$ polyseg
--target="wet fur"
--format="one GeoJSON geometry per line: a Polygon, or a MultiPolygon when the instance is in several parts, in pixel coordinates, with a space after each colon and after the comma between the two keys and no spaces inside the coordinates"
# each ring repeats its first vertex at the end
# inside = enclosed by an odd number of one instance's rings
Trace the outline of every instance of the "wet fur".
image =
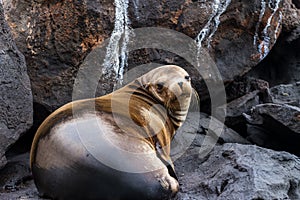
{"type": "MultiPolygon", "coordinates": [[[[167,85],[157,92],[157,83],[149,81],[153,75],[162,72],[172,76],[186,72],[184,71],[177,72],[182,69],[176,66],[165,66],[155,70],[155,72],[151,71],[145,75],[137,79],[131,83],[112,93],[101,97],[76,101],[66,104],[54,112],[42,123],[37,132],[33,141],[30,157],[30,163],[31,169],[35,172],[33,176],[37,179],[36,183],[43,180],[43,176],[47,176],[47,172],[55,176],[55,173],[38,169],[38,163],[36,163],[36,156],[38,152],[38,145],[41,140],[45,140],[51,132],[53,128],[59,124],[64,123],[74,118],[74,113],[79,117],[87,113],[102,113],[113,114],[123,119],[130,119],[143,128],[143,132],[138,132],[130,127],[124,132],[142,140],[156,152],[158,157],[168,168],[169,173],[175,177],[175,171],[170,156],[170,144],[176,130],[183,122],[188,111],[181,111],[180,103],[184,105],[184,109],[188,109],[190,97],[179,97],[186,98],[186,102],[181,103],[174,92],[169,91],[167,85]],[[159,127],[163,123],[163,127],[157,134],[153,132],[153,127],[150,126],[148,117],[140,117],[144,115],[143,110],[150,110],[154,113],[155,121],[159,127]],[[126,102],[130,97],[129,104],[129,117],[126,102]],[[113,109],[112,105],[119,105],[117,109],[113,109]],[[157,144],[164,148],[157,150],[157,144]],[[180,116],[176,116],[173,112],[180,113],[180,116]],[[158,106],[153,108],[154,103],[163,107],[158,106]],[[95,105],[94,107],[90,105],[95,105]]],[[[190,83],[188,80],[185,86],[188,91],[186,92],[191,94],[190,83]]],[[[173,84],[175,93],[181,92],[173,84]]],[[[170,78],[166,79],[167,83],[170,78]]]]}

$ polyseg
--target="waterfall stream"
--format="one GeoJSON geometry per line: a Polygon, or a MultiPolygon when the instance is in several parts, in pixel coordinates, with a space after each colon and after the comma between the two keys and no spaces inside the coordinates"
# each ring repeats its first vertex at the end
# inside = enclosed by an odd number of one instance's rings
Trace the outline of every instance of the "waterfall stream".
{"type": "Polygon", "coordinates": [[[123,78],[124,69],[127,64],[127,46],[130,36],[131,31],[130,28],[130,21],[128,17],[128,0],[115,0],[115,16],[114,29],[110,38],[110,40],[106,50],[106,55],[104,60],[103,69],[102,71],[105,77],[109,78],[113,77],[117,81],[122,82],[123,78]]]}
{"type": "MultiPolygon", "coordinates": [[[[220,17],[227,9],[227,8],[231,2],[231,0],[214,0],[212,7],[212,13],[208,21],[205,25],[204,27],[199,33],[195,40],[197,43],[197,63],[198,67],[200,67],[201,59],[201,51],[203,44],[202,44],[206,39],[207,44],[205,45],[209,48],[211,47],[210,44],[214,35],[218,28],[220,23],[220,17]]],[[[210,78],[212,77],[211,73],[208,72],[207,76],[210,78]]]]}
{"type": "MultiPolygon", "coordinates": [[[[259,18],[259,20],[256,26],[256,29],[254,37],[254,45],[257,46],[258,50],[260,54],[260,58],[261,60],[265,58],[268,54],[270,50],[271,40],[272,39],[268,31],[271,26],[271,23],[274,16],[277,11],[278,11],[281,0],[269,0],[268,4],[265,0],[261,0],[261,8],[259,18]],[[258,45],[259,35],[259,29],[261,25],[262,21],[263,18],[265,14],[266,8],[267,8],[271,9],[272,13],[269,17],[266,25],[263,29],[262,34],[262,38],[258,45]]],[[[273,37],[275,41],[277,40],[277,36],[282,20],[282,14],[280,10],[279,15],[279,20],[276,27],[274,36],[273,37]]]]}
{"type": "Polygon", "coordinates": [[[214,2],[212,6],[212,13],[208,21],[204,27],[200,32],[196,38],[197,43],[198,47],[198,55],[201,50],[203,41],[206,39],[207,41],[207,47],[210,48],[210,43],[212,39],[212,38],[217,30],[220,23],[220,16],[224,13],[231,2],[231,0],[214,0],[214,2]]]}
{"type": "MultiPolygon", "coordinates": [[[[127,45],[129,41],[131,32],[130,25],[130,21],[128,17],[128,8],[129,0],[115,0],[115,17],[114,28],[107,47],[103,67],[103,75],[108,78],[114,78],[114,81],[118,81],[122,84],[124,69],[127,64],[127,45]]],[[[270,36],[270,31],[271,23],[277,11],[278,11],[281,0],[261,0],[261,8],[258,21],[255,32],[253,44],[257,47],[261,61],[270,51],[271,40],[275,39],[276,41],[282,19],[282,12],[279,13],[279,20],[275,30],[275,36],[270,36]],[[265,27],[261,27],[267,9],[271,9],[271,14],[268,19],[265,27]],[[262,29],[261,33],[258,32],[262,29]]],[[[201,50],[203,46],[210,48],[212,39],[218,29],[220,22],[220,17],[227,9],[231,2],[231,0],[214,0],[211,6],[212,8],[212,12],[207,22],[195,39],[198,47],[197,54],[198,64],[199,61],[201,50]]],[[[139,18],[138,5],[139,7],[139,0],[134,0],[133,3],[136,17],[139,18]]]]}

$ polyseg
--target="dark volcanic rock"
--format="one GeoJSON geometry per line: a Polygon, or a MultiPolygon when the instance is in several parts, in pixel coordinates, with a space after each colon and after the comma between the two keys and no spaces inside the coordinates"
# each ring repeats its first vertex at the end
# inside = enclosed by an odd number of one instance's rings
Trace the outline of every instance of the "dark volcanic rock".
{"type": "Polygon", "coordinates": [[[298,82],[294,84],[282,85],[275,86],[270,89],[270,92],[274,103],[281,104],[288,104],[294,106],[300,107],[300,82],[298,82]]]}
{"type": "Polygon", "coordinates": [[[299,149],[300,141],[300,108],[298,107],[282,104],[260,104],[262,105],[255,106],[252,110],[251,115],[245,115],[247,120],[250,124],[247,131],[248,137],[249,140],[259,145],[277,150],[283,150],[291,152],[295,154],[300,155],[300,147],[299,149]]]}
{"type": "Polygon", "coordinates": [[[250,142],[248,141],[233,130],[227,127],[218,120],[204,113],[189,112],[188,116],[183,125],[177,132],[172,142],[172,147],[171,151],[172,159],[175,160],[179,157],[190,147],[199,147],[203,146],[203,147],[217,144],[230,143],[250,144],[250,142]]]}
{"type": "Polygon", "coordinates": [[[226,89],[227,101],[230,102],[239,98],[252,92],[258,92],[262,93],[261,95],[262,98],[261,97],[261,101],[267,101],[264,99],[262,99],[265,96],[262,95],[269,87],[269,83],[266,81],[262,79],[258,79],[250,77],[244,76],[246,77],[239,77],[237,78],[232,82],[227,85],[226,84],[226,89]]]}
{"type": "Polygon", "coordinates": [[[292,1],[297,8],[300,9],[300,0],[292,0],[292,1]]]}
{"type": "Polygon", "coordinates": [[[251,112],[251,118],[247,118],[248,122],[252,124],[260,125],[265,126],[269,128],[269,130],[277,131],[281,131],[283,129],[276,129],[284,127],[292,132],[299,135],[300,133],[300,108],[293,106],[286,105],[282,104],[273,104],[269,103],[271,104],[262,104],[254,107],[251,112]],[[274,126],[271,125],[276,125],[274,126]]]}
{"type": "Polygon", "coordinates": [[[205,133],[210,135],[211,137],[218,138],[218,142],[222,144],[225,143],[235,143],[246,144],[250,144],[250,142],[248,141],[236,132],[219,121],[219,120],[207,115],[203,113],[201,115],[200,122],[201,126],[205,131],[205,133]],[[212,129],[212,132],[206,132],[210,129],[212,129]],[[219,131],[222,130],[220,135],[219,131]]]}
{"type": "Polygon", "coordinates": [[[243,113],[246,113],[250,111],[252,107],[259,104],[260,102],[259,95],[259,91],[257,90],[252,92],[251,92],[227,104],[226,107],[222,106],[217,108],[218,117],[219,116],[225,115],[224,114],[226,110],[225,123],[226,125],[232,128],[237,131],[243,133],[245,130],[246,119],[243,117],[243,113]]]}
{"type": "Polygon", "coordinates": [[[72,100],[71,96],[74,81],[79,66],[85,57],[93,47],[103,42],[109,35],[113,28],[113,22],[114,10],[113,1],[79,1],[75,0],[57,1],[15,1],[5,0],[4,5],[6,9],[7,18],[20,49],[26,57],[30,79],[31,78],[34,101],[51,111],[72,100]]]}
{"type": "Polygon", "coordinates": [[[286,0],[284,1],[283,2],[283,31],[285,32],[289,32],[293,30],[298,27],[299,27],[300,23],[299,16],[300,18],[300,10],[298,6],[299,6],[299,0],[286,0]]]}
{"type": "MultiPolygon", "coordinates": [[[[66,0],[52,1],[4,0],[7,19],[12,29],[18,45],[26,57],[33,89],[34,101],[42,105],[50,111],[71,100],[71,93],[78,68],[88,53],[98,45],[102,44],[111,34],[113,30],[115,9],[113,1],[104,0],[98,1],[92,0],[88,1],[66,0]]],[[[270,43],[266,45],[271,49],[275,42],[275,38],[280,34],[280,12],[283,8],[281,3],[274,14],[272,10],[275,5],[267,6],[263,14],[261,7],[261,1],[232,0],[227,7],[222,14],[221,6],[225,7],[225,1],[219,5],[218,12],[213,10],[215,1],[193,1],[187,0],[165,1],[155,1],[135,0],[129,2],[129,17],[132,28],[149,27],[153,26],[166,28],[178,31],[185,34],[194,40],[202,29],[210,22],[209,33],[203,41],[203,48],[208,49],[211,55],[223,77],[224,81],[232,81],[235,76],[240,76],[248,71],[260,61],[261,54],[258,47],[263,45],[266,37],[270,38],[270,43]],[[258,20],[261,13],[263,15],[262,19],[258,20]],[[263,31],[267,26],[267,34],[263,31]],[[268,27],[268,19],[271,23],[268,27]],[[217,29],[218,21],[221,21],[217,29]],[[210,33],[213,33],[209,38],[210,33]]],[[[193,70],[192,66],[165,51],[158,51],[155,57],[159,63],[177,64],[189,69],[193,70]]],[[[197,90],[204,98],[209,95],[203,90],[200,74],[192,74],[197,90]]],[[[152,61],[147,53],[153,54],[153,50],[147,51],[141,51],[134,55],[146,63],[152,61]]],[[[288,19],[285,23],[292,23],[288,19]]],[[[284,18],[290,17],[287,13],[284,18]]],[[[288,1],[287,6],[292,3],[288,1]]],[[[107,87],[107,91],[112,89],[107,87]]]]}
{"type": "Polygon", "coordinates": [[[273,101],[270,95],[269,86],[268,82],[262,80],[249,77],[239,77],[232,82],[226,86],[227,103],[226,106],[221,106],[217,108],[217,116],[223,116],[226,111],[225,122],[226,125],[241,133],[246,133],[246,122],[244,116],[243,118],[243,113],[246,113],[250,111],[252,107],[262,103],[268,103],[273,101]]]}
{"type": "Polygon", "coordinates": [[[222,146],[216,146],[212,152],[204,159],[200,159],[198,155],[188,152],[175,162],[175,167],[179,176],[180,187],[180,191],[175,199],[179,200],[210,199],[226,199],[230,200],[251,199],[300,199],[300,175],[299,171],[300,167],[300,160],[295,156],[285,152],[277,152],[259,147],[250,145],[232,144],[225,144],[222,146]]]}
{"type": "Polygon", "coordinates": [[[281,84],[288,84],[295,83],[300,81],[300,16],[300,9],[296,7],[300,1],[292,0],[285,0],[283,4],[283,27],[282,32],[277,42],[266,58],[248,73],[249,76],[256,77],[268,81],[271,87],[281,84]]]}
{"type": "Polygon", "coordinates": [[[267,58],[246,75],[258,78],[263,79],[269,82],[271,88],[272,87],[281,84],[292,84],[300,81],[300,38],[290,42],[286,40],[286,37],[277,42],[273,49],[267,58]]]}
{"type": "Polygon", "coordinates": [[[4,18],[2,5],[0,2],[0,168],[2,168],[6,162],[4,154],[11,145],[19,138],[21,134],[26,132],[32,124],[33,111],[32,106],[32,97],[29,79],[27,72],[24,56],[18,50],[14,42],[8,26],[4,18]]]}
{"type": "Polygon", "coordinates": [[[39,198],[37,190],[33,182],[33,179],[29,167],[29,153],[24,154],[20,155],[8,159],[8,163],[0,172],[0,200],[21,200],[28,199],[37,200],[43,198],[39,198]]]}

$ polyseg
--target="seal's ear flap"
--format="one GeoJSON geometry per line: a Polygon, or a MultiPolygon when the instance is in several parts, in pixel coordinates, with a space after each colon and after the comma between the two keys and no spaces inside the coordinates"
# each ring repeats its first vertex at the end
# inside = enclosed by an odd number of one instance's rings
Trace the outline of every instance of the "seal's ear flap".
{"type": "Polygon", "coordinates": [[[148,90],[151,84],[152,83],[148,82],[143,85],[145,89],[147,89],[148,90]]]}
{"type": "Polygon", "coordinates": [[[191,100],[190,104],[189,111],[195,112],[196,111],[200,111],[200,100],[199,96],[197,92],[193,87],[192,89],[192,93],[191,100]]]}
{"type": "MultiPolygon", "coordinates": [[[[153,82],[145,82],[143,85],[143,86],[148,92],[151,88],[152,87],[155,85],[154,84],[153,82]]],[[[154,88],[152,88],[152,89],[153,89],[154,88]]]]}
{"type": "Polygon", "coordinates": [[[149,77],[148,77],[144,75],[145,76],[139,77],[141,78],[136,79],[136,82],[138,82],[139,86],[146,89],[150,89],[148,88],[152,85],[150,81],[149,83],[149,77]]]}

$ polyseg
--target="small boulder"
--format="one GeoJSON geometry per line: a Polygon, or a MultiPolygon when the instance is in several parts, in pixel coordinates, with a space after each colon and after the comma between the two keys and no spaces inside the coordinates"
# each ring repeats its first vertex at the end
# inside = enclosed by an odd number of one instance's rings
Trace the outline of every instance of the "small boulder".
{"type": "Polygon", "coordinates": [[[231,144],[220,146],[216,146],[205,159],[201,159],[196,155],[187,153],[175,162],[175,167],[179,176],[180,190],[175,200],[213,199],[226,199],[230,200],[251,199],[300,199],[300,161],[298,157],[285,152],[278,152],[251,145],[231,144]]]}
{"type": "Polygon", "coordinates": [[[300,107],[300,82],[298,82],[294,84],[281,85],[275,86],[270,89],[270,92],[274,103],[281,104],[288,104],[294,106],[300,107]]]}
{"type": "Polygon", "coordinates": [[[277,150],[283,150],[288,151],[295,154],[300,155],[300,108],[284,104],[276,104],[271,103],[267,104],[263,104],[255,106],[252,110],[251,115],[243,114],[249,123],[247,132],[249,140],[259,145],[277,150]]]}

